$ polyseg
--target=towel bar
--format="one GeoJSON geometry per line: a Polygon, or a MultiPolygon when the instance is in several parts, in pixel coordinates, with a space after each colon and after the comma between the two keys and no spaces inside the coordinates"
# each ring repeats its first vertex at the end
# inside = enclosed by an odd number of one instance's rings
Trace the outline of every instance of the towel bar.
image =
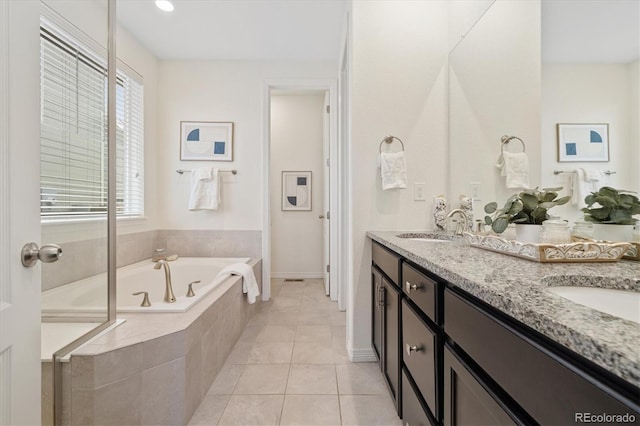
{"type": "MultiPolygon", "coordinates": [[[[556,170],[555,171],[554,169],[553,174],[556,175],[563,173],[575,173],[575,171],[556,170]]],[[[603,172],[604,174],[609,175],[616,174],[616,172],[615,171],[611,171],[607,170],[603,172]]]]}
{"type": "Polygon", "coordinates": [[[505,135],[501,137],[501,152],[504,152],[504,145],[508,144],[511,140],[517,140],[521,142],[523,150],[522,152],[526,152],[526,146],[523,140],[520,138],[516,136],[511,136],[505,135]]]}
{"type": "Polygon", "coordinates": [[[379,148],[379,152],[382,153],[382,144],[384,143],[391,144],[393,141],[395,139],[399,141],[402,147],[402,151],[404,151],[404,144],[402,140],[399,138],[391,135],[386,137],[380,142],[379,148]]]}
{"type": "MultiPolygon", "coordinates": [[[[221,172],[229,172],[235,175],[238,173],[236,169],[230,169],[232,170],[226,169],[222,169],[218,171],[221,172]]],[[[189,173],[193,171],[191,170],[187,170],[179,169],[175,171],[179,174],[189,173]]]]}

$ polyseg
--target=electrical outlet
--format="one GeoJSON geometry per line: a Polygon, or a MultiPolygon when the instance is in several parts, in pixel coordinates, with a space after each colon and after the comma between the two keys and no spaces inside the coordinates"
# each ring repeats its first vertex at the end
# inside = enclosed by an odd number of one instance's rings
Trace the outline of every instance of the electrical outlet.
{"type": "Polygon", "coordinates": [[[471,196],[472,200],[475,201],[480,201],[481,199],[481,183],[479,182],[470,182],[471,196]]]}
{"type": "Polygon", "coordinates": [[[414,183],[414,200],[417,201],[424,201],[426,200],[425,191],[425,183],[414,183]]]}

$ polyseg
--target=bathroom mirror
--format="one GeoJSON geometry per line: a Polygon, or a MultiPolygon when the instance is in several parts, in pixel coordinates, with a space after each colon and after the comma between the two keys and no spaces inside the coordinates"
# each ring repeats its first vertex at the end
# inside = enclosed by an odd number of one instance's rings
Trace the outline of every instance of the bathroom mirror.
{"type": "MultiPolygon", "coordinates": [[[[483,206],[490,201],[502,202],[519,189],[508,189],[495,164],[500,151],[501,135],[514,135],[524,139],[530,163],[530,186],[571,186],[566,174],[554,175],[554,170],[572,171],[579,167],[614,171],[607,183],[612,186],[638,191],[640,187],[639,167],[640,159],[638,112],[638,38],[638,2],[631,0],[599,1],[550,0],[519,2],[497,0],[450,53],[449,117],[450,121],[449,194],[452,209],[460,194],[477,195],[475,205],[476,218],[484,217],[483,206]],[[609,123],[610,161],[605,163],[558,163],[556,123],[609,123]]],[[[555,209],[553,213],[569,220],[580,218],[579,206],[569,204],[555,209]]],[[[504,148],[515,153],[521,150],[520,144],[511,144],[504,148]]]]}
{"type": "Polygon", "coordinates": [[[540,146],[540,124],[539,120],[540,100],[540,16],[539,1],[514,2],[497,0],[492,4],[449,54],[449,131],[450,135],[449,168],[449,190],[450,208],[457,207],[459,195],[464,194],[473,196],[475,200],[475,218],[483,217],[482,206],[490,201],[503,201],[514,191],[506,188],[505,181],[495,166],[502,147],[500,138],[504,135],[514,135],[525,141],[525,147],[518,143],[510,143],[503,148],[516,153],[525,149],[530,161],[530,182],[539,182],[540,146]]]}

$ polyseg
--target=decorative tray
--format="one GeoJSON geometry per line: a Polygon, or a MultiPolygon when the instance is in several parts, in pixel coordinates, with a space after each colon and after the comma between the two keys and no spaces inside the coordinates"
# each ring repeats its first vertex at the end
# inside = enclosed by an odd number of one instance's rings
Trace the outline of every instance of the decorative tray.
{"type": "Polygon", "coordinates": [[[618,243],[613,243],[589,241],[582,241],[564,244],[524,243],[512,240],[507,240],[495,235],[473,234],[465,231],[464,236],[465,242],[474,247],[544,263],[589,262],[616,262],[622,258],[630,247],[631,243],[622,242],[618,243]]]}
{"type": "Polygon", "coordinates": [[[629,248],[623,256],[623,259],[633,260],[636,261],[640,261],[640,243],[636,242],[632,242],[629,248]]]}

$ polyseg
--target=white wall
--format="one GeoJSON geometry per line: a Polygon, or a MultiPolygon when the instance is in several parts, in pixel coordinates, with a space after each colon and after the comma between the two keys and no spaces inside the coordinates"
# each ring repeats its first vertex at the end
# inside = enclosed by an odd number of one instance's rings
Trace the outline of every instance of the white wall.
{"type": "Polygon", "coordinates": [[[271,269],[273,278],[322,278],[323,242],[323,221],[317,218],[323,213],[323,135],[324,93],[301,95],[271,95],[271,183],[271,269]],[[312,211],[281,211],[281,198],[282,192],[281,171],[308,171],[312,172],[312,211]]]}
{"type": "Polygon", "coordinates": [[[157,207],[160,213],[160,229],[197,229],[262,230],[262,197],[268,195],[262,193],[263,134],[263,85],[266,80],[291,79],[316,79],[337,78],[337,65],[333,62],[274,62],[210,61],[162,61],[160,65],[158,109],[158,138],[153,149],[158,153],[157,178],[155,184],[158,188],[157,207]],[[219,162],[180,161],[180,121],[234,121],[233,162],[219,162]],[[206,165],[238,170],[238,175],[222,174],[222,201],[218,211],[187,211],[190,181],[190,174],[178,175],[176,169],[192,169],[206,165]]]}
{"type": "MultiPolygon", "coordinates": [[[[638,79],[637,60],[635,64],[544,64],[542,75],[542,179],[542,186],[566,186],[562,194],[567,194],[568,187],[566,175],[553,176],[554,169],[573,170],[579,167],[616,171],[610,178],[609,185],[614,187],[635,190],[640,189],[638,184],[640,164],[638,152],[638,114],[637,109],[638,79]],[[597,163],[579,162],[561,163],[557,162],[557,142],[556,123],[609,123],[610,161],[597,163]]],[[[579,211],[579,206],[568,205],[555,207],[552,213],[570,221],[581,219],[584,215],[579,211]]]]}
{"type": "Polygon", "coordinates": [[[353,285],[348,291],[348,306],[350,310],[347,343],[351,356],[355,360],[371,360],[370,337],[370,286],[371,244],[365,234],[367,230],[429,229],[433,226],[430,201],[413,201],[413,182],[425,182],[427,199],[446,190],[446,54],[448,42],[446,4],[440,1],[417,2],[413,1],[354,1],[352,5],[351,128],[350,174],[351,178],[353,285]],[[387,135],[397,136],[404,141],[407,160],[409,189],[381,191],[380,172],[376,165],[379,143],[387,135]]]}

